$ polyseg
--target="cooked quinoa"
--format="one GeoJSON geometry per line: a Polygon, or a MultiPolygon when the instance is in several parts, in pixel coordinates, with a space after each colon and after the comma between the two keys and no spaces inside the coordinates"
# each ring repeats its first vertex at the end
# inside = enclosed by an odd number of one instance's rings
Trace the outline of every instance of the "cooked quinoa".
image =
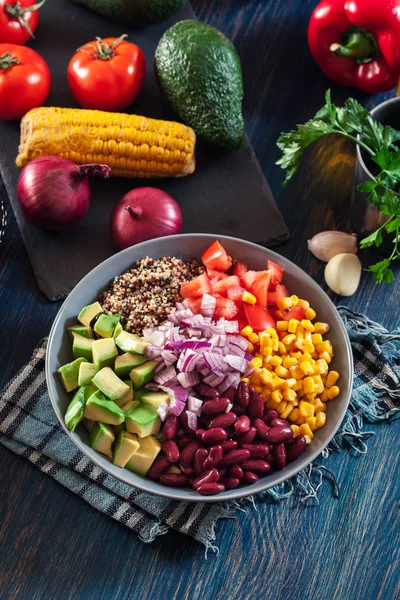
{"type": "Polygon", "coordinates": [[[183,261],[174,257],[165,257],[158,259],[146,257],[134,263],[129,271],[114,278],[108,289],[98,298],[106,314],[120,314],[122,327],[126,330],[140,335],[144,328],[157,326],[166,320],[168,314],[176,310],[175,303],[182,299],[179,292],[182,284],[201,274],[204,270],[196,260],[183,261]]]}

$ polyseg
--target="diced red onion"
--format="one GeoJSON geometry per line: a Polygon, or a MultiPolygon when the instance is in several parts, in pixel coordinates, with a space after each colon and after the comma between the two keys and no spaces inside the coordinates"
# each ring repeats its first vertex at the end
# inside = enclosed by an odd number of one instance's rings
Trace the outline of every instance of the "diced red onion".
{"type": "Polygon", "coordinates": [[[169,405],[165,402],[161,402],[157,410],[157,412],[161,420],[161,421],[165,421],[167,415],[169,410],[169,405]]]}
{"type": "Polygon", "coordinates": [[[181,339],[173,342],[169,342],[165,345],[165,349],[167,350],[176,351],[183,349],[185,343],[183,339],[181,339]]]}
{"type": "Polygon", "coordinates": [[[207,341],[187,341],[185,342],[184,343],[184,348],[188,348],[192,350],[198,350],[212,347],[212,343],[207,341]]]}
{"type": "Polygon", "coordinates": [[[206,317],[213,317],[216,306],[216,298],[208,294],[203,294],[201,301],[201,305],[200,310],[201,310],[201,314],[206,317]]]}
{"type": "Polygon", "coordinates": [[[229,347],[239,347],[244,351],[246,351],[248,347],[249,343],[243,336],[231,336],[229,340],[229,347]]]}
{"type": "Polygon", "coordinates": [[[151,345],[147,346],[145,351],[146,357],[150,359],[150,360],[154,360],[160,356],[162,352],[162,348],[158,347],[154,345],[155,346],[151,345]]]}
{"type": "Polygon", "coordinates": [[[164,350],[161,352],[161,356],[165,363],[167,367],[171,365],[176,362],[178,358],[175,353],[169,350],[164,350]]]}
{"type": "Polygon", "coordinates": [[[243,358],[239,356],[231,355],[230,354],[225,356],[225,361],[234,369],[238,371],[243,372],[247,369],[248,361],[247,361],[243,358]]]}
{"type": "Polygon", "coordinates": [[[168,320],[173,323],[176,324],[180,324],[183,319],[193,316],[193,312],[188,308],[185,308],[185,309],[177,311],[168,315],[168,320]]]}
{"type": "Polygon", "coordinates": [[[218,385],[218,389],[221,394],[231,386],[236,387],[239,385],[240,379],[240,373],[235,372],[237,373],[228,373],[223,381],[218,385]]]}
{"type": "Polygon", "coordinates": [[[226,363],[223,357],[214,352],[204,352],[203,357],[208,368],[214,373],[217,371],[223,371],[226,367],[226,363]]]}
{"type": "Polygon", "coordinates": [[[185,403],[177,400],[173,403],[171,402],[168,408],[169,408],[168,413],[171,413],[177,416],[178,416],[182,413],[185,408],[185,403]]]}
{"type": "Polygon", "coordinates": [[[225,333],[234,333],[239,332],[239,325],[238,321],[225,321],[224,324],[224,329],[225,333]]]}
{"type": "Polygon", "coordinates": [[[212,373],[203,379],[204,382],[212,387],[216,387],[222,383],[225,379],[225,375],[220,376],[216,375],[212,373]]]}
{"type": "Polygon", "coordinates": [[[162,371],[154,375],[154,379],[157,383],[161,385],[172,379],[172,378],[176,376],[176,371],[174,367],[173,366],[169,366],[169,367],[162,371]]]}
{"type": "Polygon", "coordinates": [[[225,413],[226,413],[230,412],[233,406],[233,404],[229,402],[227,407],[225,411],[225,413]]]}
{"type": "Polygon", "coordinates": [[[187,335],[191,338],[197,337],[201,336],[202,332],[202,330],[200,329],[192,328],[188,328],[187,331],[187,335]]]}
{"type": "Polygon", "coordinates": [[[179,373],[177,376],[179,383],[183,386],[181,387],[187,388],[192,387],[200,382],[200,378],[198,373],[194,371],[187,373],[179,373]]]}
{"type": "Polygon", "coordinates": [[[202,407],[203,401],[193,396],[188,396],[188,409],[193,412],[195,412],[199,417],[202,411],[202,407]]]}
{"type": "Polygon", "coordinates": [[[152,381],[148,383],[143,387],[151,391],[158,391],[160,386],[156,382],[152,381]]]}
{"type": "Polygon", "coordinates": [[[164,360],[161,359],[154,368],[153,373],[158,373],[165,368],[165,364],[164,360]]]}
{"type": "Polygon", "coordinates": [[[187,417],[188,427],[195,431],[196,431],[197,427],[197,414],[189,410],[187,412],[187,417]]]}
{"type": "Polygon", "coordinates": [[[166,336],[164,331],[158,330],[154,330],[154,331],[148,334],[143,334],[142,337],[146,342],[148,342],[154,346],[158,347],[162,347],[165,343],[166,336]]]}

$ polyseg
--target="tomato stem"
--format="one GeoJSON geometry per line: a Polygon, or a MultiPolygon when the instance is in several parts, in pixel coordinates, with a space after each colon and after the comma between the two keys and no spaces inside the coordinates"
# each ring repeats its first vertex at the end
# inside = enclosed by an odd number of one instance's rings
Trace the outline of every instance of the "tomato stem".
{"type": "Polygon", "coordinates": [[[5,70],[11,67],[11,66],[19,64],[19,60],[18,59],[13,57],[11,53],[7,52],[0,56],[0,68],[1,70],[5,70]]]}
{"type": "Polygon", "coordinates": [[[13,18],[18,20],[26,29],[31,37],[33,38],[35,37],[28,22],[25,17],[25,13],[35,11],[42,7],[45,4],[46,0],[41,0],[41,1],[33,5],[25,7],[21,7],[19,0],[13,4],[6,4],[5,8],[8,14],[13,18]]]}
{"type": "Polygon", "coordinates": [[[126,38],[128,37],[127,34],[123,34],[110,45],[108,45],[101,37],[96,37],[97,45],[91,44],[86,44],[77,49],[77,51],[82,51],[97,59],[104,60],[110,60],[115,54],[114,48],[119,44],[126,38]],[[94,53],[88,51],[86,48],[92,48],[94,51],[94,53]]]}

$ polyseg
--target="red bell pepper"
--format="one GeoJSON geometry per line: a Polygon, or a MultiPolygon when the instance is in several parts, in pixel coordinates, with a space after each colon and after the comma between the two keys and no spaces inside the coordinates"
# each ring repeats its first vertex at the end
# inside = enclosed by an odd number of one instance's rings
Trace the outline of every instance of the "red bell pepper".
{"type": "Polygon", "coordinates": [[[325,75],[340,85],[356,87],[368,93],[380,93],[396,87],[400,73],[400,0],[322,0],[313,11],[308,28],[308,41],[311,53],[325,75]]]}

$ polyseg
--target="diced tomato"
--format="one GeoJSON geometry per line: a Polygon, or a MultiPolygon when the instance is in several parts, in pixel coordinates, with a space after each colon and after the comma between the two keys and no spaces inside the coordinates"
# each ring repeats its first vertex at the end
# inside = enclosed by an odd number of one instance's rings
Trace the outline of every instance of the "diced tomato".
{"type": "Polygon", "coordinates": [[[206,293],[211,294],[212,292],[212,287],[209,279],[207,274],[203,273],[203,274],[186,283],[181,286],[180,292],[182,296],[186,298],[197,297],[201,296],[206,293]]]}
{"type": "Polygon", "coordinates": [[[286,286],[282,284],[277,284],[276,287],[275,291],[269,291],[268,294],[268,306],[277,306],[277,303],[280,298],[289,296],[289,292],[286,286]]]}
{"type": "Polygon", "coordinates": [[[257,272],[255,271],[249,270],[241,277],[244,287],[249,291],[251,291],[252,286],[257,276],[257,272]]]}
{"type": "Polygon", "coordinates": [[[228,298],[234,301],[237,305],[243,305],[242,296],[245,291],[241,286],[237,285],[234,286],[230,287],[227,290],[227,294],[228,298]]]}
{"type": "Polygon", "coordinates": [[[231,299],[220,297],[217,298],[216,309],[214,315],[214,319],[224,318],[228,320],[234,319],[239,312],[237,307],[231,299]]]}
{"type": "Polygon", "coordinates": [[[251,292],[256,296],[258,304],[263,308],[267,308],[268,292],[269,285],[270,279],[270,271],[258,271],[255,279],[251,288],[251,292]]]}
{"type": "Polygon", "coordinates": [[[283,270],[278,264],[270,260],[268,260],[268,270],[270,271],[271,275],[271,279],[270,283],[274,290],[276,285],[281,283],[283,276],[284,271],[283,270]]]}
{"type": "Polygon", "coordinates": [[[294,306],[285,311],[282,317],[282,320],[288,321],[293,318],[298,320],[299,321],[303,320],[305,317],[305,313],[303,308],[299,306],[294,306]]]}
{"type": "Polygon", "coordinates": [[[237,320],[239,324],[239,331],[240,331],[245,327],[248,325],[247,320],[239,318],[236,315],[235,320],[237,320]]]}
{"type": "Polygon", "coordinates": [[[244,310],[248,324],[257,332],[262,331],[270,327],[275,327],[275,322],[272,316],[267,309],[261,307],[256,305],[248,305],[244,307],[244,310]]]}
{"type": "Polygon", "coordinates": [[[248,268],[247,266],[244,262],[240,261],[238,261],[235,266],[233,272],[233,274],[239,277],[241,279],[248,270],[248,268]]]}
{"type": "Polygon", "coordinates": [[[231,287],[235,286],[236,287],[240,285],[240,279],[236,276],[230,276],[212,284],[213,293],[217,293],[226,296],[227,294],[227,290],[231,287]]]}
{"type": "Polygon", "coordinates": [[[229,275],[215,269],[207,269],[207,274],[211,282],[215,282],[225,278],[229,277],[229,275]]]}
{"type": "Polygon", "coordinates": [[[216,240],[202,253],[201,258],[203,263],[207,269],[215,269],[219,271],[225,271],[230,268],[232,264],[232,260],[220,243],[216,240]]]}
{"type": "Polygon", "coordinates": [[[201,311],[201,307],[202,299],[201,297],[199,298],[186,298],[183,302],[184,305],[191,310],[195,314],[199,314],[201,311]]]}

